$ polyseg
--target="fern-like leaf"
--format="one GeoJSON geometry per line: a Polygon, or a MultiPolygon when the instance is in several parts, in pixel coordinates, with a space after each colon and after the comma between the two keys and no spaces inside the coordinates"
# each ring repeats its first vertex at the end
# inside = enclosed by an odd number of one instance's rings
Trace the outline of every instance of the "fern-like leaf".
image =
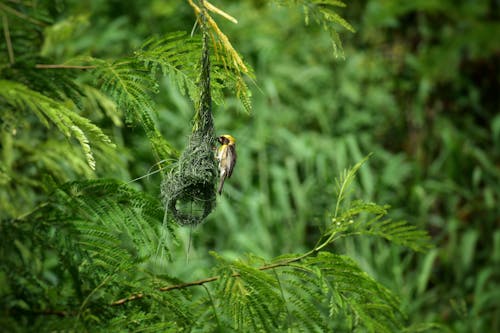
{"type": "Polygon", "coordinates": [[[300,331],[313,332],[324,332],[328,330],[327,325],[328,318],[324,315],[327,306],[326,302],[327,298],[322,287],[323,283],[321,273],[312,267],[308,267],[304,265],[295,264],[289,268],[285,268],[282,272],[275,274],[282,287],[287,309],[287,317],[286,327],[291,327],[299,329],[300,331]]]}
{"type": "Polygon", "coordinates": [[[394,221],[390,219],[383,219],[388,213],[388,205],[383,206],[370,202],[359,200],[352,202],[344,212],[336,218],[333,218],[329,228],[328,234],[332,235],[336,235],[335,238],[345,237],[355,235],[369,235],[383,238],[393,243],[410,248],[415,251],[425,251],[432,247],[430,238],[427,232],[407,223],[406,221],[394,221]]]}
{"type": "Polygon", "coordinates": [[[396,244],[408,247],[415,251],[425,251],[431,248],[430,237],[426,231],[419,229],[415,226],[409,224],[405,221],[393,221],[390,219],[380,221],[379,219],[373,219],[367,222],[359,224],[356,228],[362,234],[366,234],[381,237],[396,244]]]}
{"type": "Polygon", "coordinates": [[[93,73],[100,87],[110,95],[125,112],[126,118],[130,121],[139,120],[143,118],[151,119],[154,112],[154,104],[151,98],[151,93],[156,93],[158,90],[158,85],[144,69],[138,66],[134,60],[125,58],[113,61],[109,61],[98,59],[92,59],[90,63],[94,63],[96,67],[93,73]]]}
{"type": "Polygon", "coordinates": [[[339,238],[355,235],[369,235],[381,237],[393,243],[404,246],[416,251],[424,251],[432,247],[430,238],[427,232],[409,224],[405,221],[400,221],[394,222],[390,219],[382,219],[387,215],[389,206],[382,206],[374,203],[358,200],[347,204],[343,203],[346,199],[351,188],[351,185],[359,169],[369,157],[368,156],[348,170],[345,170],[337,182],[337,200],[333,216],[316,248],[317,252],[339,238]]]}
{"type": "MultiPolygon", "coordinates": [[[[198,100],[199,96],[198,79],[199,81],[200,66],[199,62],[201,49],[201,42],[200,38],[188,36],[185,32],[176,32],[164,36],[160,38],[152,38],[143,44],[139,50],[135,52],[136,58],[143,63],[144,67],[154,75],[160,71],[163,74],[169,76],[172,82],[177,85],[182,93],[186,93],[195,104],[198,100]]],[[[251,93],[243,78],[243,74],[253,77],[250,67],[246,66],[244,73],[240,67],[235,66],[228,52],[219,51],[211,58],[211,94],[213,99],[216,104],[223,104],[224,100],[224,89],[228,89],[235,92],[245,109],[249,112],[251,111],[251,93]]]]}
{"type": "Polygon", "coordinates": [[[306,258],[302,264],[307,267],[313,266],[319,269],[332,293],[337,297],[332,297],[330,307],[331,313],[335,313],[337,308],[348,308],[347,316],[366,328],[370,331],[375,332],[392,332],[396,329],[401,328],[401,313],[399,309],[399,303],[397,299],[389,290],[378,283],[364,272],[359,267],[353,260],[348,257],[327,252],[320,252],[315,256],[306,258]]]}
{"type": "Polygon", "coordinates": [[[217,298],[223,303],[221,308],[229,311],[226,315],[232,319],[232,326],[238,331],[274,331],[279,325],[278,314],[275,309],[282,309],[283,304],[283,300],[279,293],[278,282],[269,274],[239,261],[229,263],[221,258],[218,258],[220,263],[219,271],[221,272],[217,298]]]}
{"type": "Polygon", "coordinates": [[[178,32],[169,34],[161,38],[152,38],[145,42],[135,54],[136,58],[155,76],[160,70],[162,74],[169,76],[172,82],[178,86],[181,93],[187,93],[193,102],[198,99],[199,91],[197,84],[199,73],[199,63],[201,47],[201,40],[198,38],[189,38],[185,32],[178,32]]]}
{"type": "Polygon", "coordinates": [[[68,100],[65,103],[54,100],[35,91],[20,83],[4,80],[0,80],[0,86],[3,86],[0,90],[0,98],[6,104],[18,109],[30,111],[36,114],[39,119],[45,126],[49,127],[52,122],[65,136],[69,138],[73,136],[78,140],[85,154],[89,166],[93,169],[95,168],[95,161],[90,143],[94,141],[110,146],[114,146],[111,140],[95,125],[86,118],[82,117],[71,109],[71,104],[68,100]]]}
{"type": "Polygon", "coordinates": [[[292,3],[300,6],[304,9],[305,21],[307,25],[312,17],[315,21],[319,24],[329,33],[331,38],[335,57],[344,58],[344,54],[342,44],[337,30],[339,27],[351,32],[355,32],[354,27],[337,13],[337,8],[342,8],[346,6],[343,1],[335,0],[279,0],[280,3],[287,4],[292,3]]]}
{"type": "Polygon", "coordinates": [[[336,179],[336,187],[337,199],[333,217],[337,217],[340,212],[340,208],[342,203],[348,195],[351,189],[351,185],[354,180],[356,175],[358,171],[364,163],[368,160],[371,155],[369,155],[349,169],[344,170],[341,175],[339,179],[336,179]]]}
{"type": "Polygon", "coordinates": [[[97,66],[93,72],[101,88],[116,101],[117,105],[125,111],[126,118],[129,122],[138,121],[143,127],[159,160],[175,156],[177,156],[177,152],[163,137],[153,121],[155,110],[154,103],[150,95],[158,91],[158,85],[148,72],[133,59],[123,59],[115,61],[109,61],[94,59],[89,60],[97,66]]]}

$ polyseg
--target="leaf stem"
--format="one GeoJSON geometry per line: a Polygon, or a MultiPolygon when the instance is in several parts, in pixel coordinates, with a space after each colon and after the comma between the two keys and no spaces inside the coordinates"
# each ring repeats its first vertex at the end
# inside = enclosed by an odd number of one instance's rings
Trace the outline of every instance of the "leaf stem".
{"type": "Polygon", "coordinates": [[[2,14],[2,22],[4,30],[4,34],[6,42],[7,50],[8,50],[9,62],[11,65],[15,62],[12,44],[11,40],[10,33],[7,16],[4,14],[2,14]]]}

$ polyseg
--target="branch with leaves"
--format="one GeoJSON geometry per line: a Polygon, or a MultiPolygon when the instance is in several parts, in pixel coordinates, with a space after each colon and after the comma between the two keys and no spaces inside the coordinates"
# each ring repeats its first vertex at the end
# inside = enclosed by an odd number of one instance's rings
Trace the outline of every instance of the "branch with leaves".
{"type": "MultiPolygon", "coordinates": [[[[80,269],[80,276],[95,283],[95,287],[85,294],[107,293],[108,288],[118,291],[132,287],[148,286],[145,290],[118,300],[110,300],[109,304],[116,307],[128,303],[132,306],[169,302],[173,305],[186,307],[183,311],[193,311],[188,299],[181,295],[192,294],[186,290],[196,286],[203,286],[208,296],[206,302],[215,302],[214,306],[204,307],[205,311],[216,311],[221,318],[232,318],[233,324],[220,322],[224,326],[228,325],[238,330],[277,329],[281,327],[307,327],[309,331],[321,331],[330,330],[328,317],[321,315],[325,312],[336,316],[348,318],[359,325],[383,332],[390,332],[403,327],[403,315],[396,297],[362,270],[351,258],[326,250],[339,238],[361,235],[375,235],[416,250],[424,250],[430,247],[429,237],[424,232],[404,223],[396,223],[395,227],[381,218],[387,214],[387,208],[373,204],[361,205],[356,201],[348,203],[347,198],[357,171],[361,166],[362,162],[345,172],[338,183],[337,202],[337,214],[330,219],[320,240],[314,248],[302,255],[286,254],[269,261],[257,257],[235,260],[228,260],[212,252],[218,263],[215,275],[190,282],[179,282],[165,286],[151,287],[158,284],[157,277],[132,278],[137,272],[137,266],[155,257],[159,250],[169,252],[169,248],[160,238],[157,221],[163,217],[163,210],[157,200],[116,182],[101,180],[71,183],[57,190],[51,203],[45,205],[8,228],[19,228],[30,227],[25,221],[33,221],[49,212],[54,218],[50,224],[39,224],[39,228],[59,226],[54,238],[68,228],[78,231],[72,233],[76,248],[72,251],[96,264],[90,266],[83,264],[80,269]],[[369,218],[370,213],[377,218],[369,218]]],[[[96,305],[92,298],[87,296],[83,305],[77,311],[82,314],[96,305]]],[[[1,230],[8,235],[10,230],[1,230]]],[[[74,311],[66,308],[65,313],[74,311]]]]}
{"type": "MultiPolygon", "coordinates": [[[[198,98],[200,38],[184,33],[169,33],[147,40],[132,54],[107,58],[79,57],[64,59],[39,56],[40,45],[33,43],[56,10],[44,4],[32,11],[27,2],[12,1],[8,4],[0,4],[6,46],[4,63],[0,65],[1,75],[0,104],[5,111],[2,115],[2,158],[7,162],[0,165],[0,181],[11,189],[7,203],[35,196],[28,209],[8,206],[10,215],[0,223],[0,234],[13,241],[1,243],[0,279],[6,284],[2,291],[1,304],[11,328],[22,322],[39,325],[29,329],[88,331],[90,327],[110,331],[149,329],[153,331],[223,331],[226,327],[236,331],[278,331],[291,330],[321,332],[339,329],[335,325],[346,325],[346,331],[362,326],[369,331],[394,332],[405,325],[396,296],[367,274],[350,257],[332,252],[331,246],[341,238],[361,235],[376,236],[415,250],[423,250],[429,246],[428,236],[405,222],[393,222],[386,218],[387,207],[361,201],[347,202],[348,192],[361,163],[344,173],[339,181],[336,205],[331,218],[326,219],[319,241],[310,251],[300,254],[285,254],[270,261],[254,256],[231,261],[215,253],[216,265],[206,278],[185,282],[174,276],[172,246],[177,240],[175,225],[164,218],[164,208],[158,198],[116,180],[103,178],[68,181],[77,178],[72,172],[82,167],[93,168],[99,157],[109,165],[120,163],[119,158],[113,159],[104,148],[114,148],[110,136],[124,121],[142,126],[157,158],[176,157],[176,151],[162,135],[156,122],[156,106],[154,96],[159,90],[159,76],[168,76],[182,92],[194,101],[198,98]],[[61,137],[77,139],[84,156],[78,160],[75,152],[59,142],[61,137]],[[99,127],[99,113],[106,115],[107,129],[99,127]],[[20,21],[34,28],[26,33],[20,21]],[[19,184],[29,184],[31,193],[19,184]],[[46,131],[49,126],[59,131],[46,131]]],[[[250,92],[243,79],[253,74],[212,17],[207,16],[213,46],[211,60],[212,93],[215,103],[223,103],[226,89],[236,92],[246,110],[250,111],[250,92]]],[[[334,13],[333,8],[344,5],[339,1],[289,1],[306,7],[306,20],[313,16],[332,30],[336,23],[349,30],[349,26],[334,13]]],[[[237,20],[205,0],[207,10],[233,22],[237,20]]],[[[197,16],[201,11],[196,1],[187,0],[197,16]]],[[[43,34],[57,34],[59,29],[48,29],[43,34]]]]}
{"type": "MultiPolygon", "coordinates": [[[[382,237],[390,241],[418,251],[424,251],[432,246],[426,233],[404,222],[393,223],[389,220],[381,220],[387,213],[387,207],[372,204],[361,204],[357,201],[348,204],[344,203],[356,174],[365,159],[343,174],[338,183],[338,188],[335,212],[322,236],[315,247],[302,255],[282,255],[269,262],[256,258],[245,260],[228,261],[213,253],[219,264],[218,270],[221,274],[193,281],[173,284],[156,288],[157,292],[170,292],[197,286],[204,286],[210,283],[217,283],[215,290],[224,294],[231,300],[231,305],[243,303],[244,311],[266,312],[266,309],[257,309],[261,303],[244,299],[248,297],[267,298],[256,294],[271,295],[283,294],[277,312],[282,311],[284,306],[292,308],[290,315],[303,317],[293,306],[294,302],[301,302],[307,304],[310,317],[317,319],[321,329],[326,329],[327,325],[317,313],[317,306],[309,303],[307,294],[315,295],[316,300],[329,294],[337,294],[336,307],[347,307],[364,325],[376,327],[382,331],[391,331],[393,327],[401,327],[398,302],[390,292],[362,271],[356,263],[346,256],[336,254],[325,250],[338,239],[359,235],[369,235],[382,237]],[[380,311],[389,311],[392,315],[384,319],[380,311]],[[376,217],[369,218],[370,213],[376,217]],[[251,311],[247,307],[256,308],[251,311]]],[[[110,303],[115,306],[151,297],[145,292],[139,292],[110,303]]],[[[252,328],[269,325],[269,318],[264,318],[252,328]]],[[[242,320],[246,322],[249,318],[240,318],[235,321],[242,320]]],[[[303,318],[306,322],[315,327],[310,321],[303,318]]],[[[232,313],[237,317],[242,313],[232,313]]]]}

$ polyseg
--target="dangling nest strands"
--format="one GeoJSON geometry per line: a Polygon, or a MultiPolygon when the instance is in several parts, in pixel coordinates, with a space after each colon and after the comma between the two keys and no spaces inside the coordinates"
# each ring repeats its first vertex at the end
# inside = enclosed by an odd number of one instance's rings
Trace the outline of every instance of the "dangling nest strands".
{"type": "Polygon", "coordinates": [[[176,165],[163,181],[161,185],[161,195],[167,214],[171,214],[176,222],[180,225],[196,225],[202,222],[215,207],[216,196],[217,165],[214,155],[213,148],[215,144],[215,135],[211,107],[210,80],[210,65],[208,47],[208,32],[205,22],[204,7],[200,14],[201,27],[203,32],[203,42],[201,62],[202,67],[199,82],[201,92],[194,121],[194,128],[187,146],[176,165]]]}

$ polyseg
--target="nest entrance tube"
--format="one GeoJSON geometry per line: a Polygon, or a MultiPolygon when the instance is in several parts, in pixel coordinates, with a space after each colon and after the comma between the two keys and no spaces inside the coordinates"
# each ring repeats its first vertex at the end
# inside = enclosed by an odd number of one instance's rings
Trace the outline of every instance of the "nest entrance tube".
{"type": "Polygon", "coordinates": [[[193,131],[190,137],[188,145],[181,155],[175,167],[161,183],[161,195],[167,214],[171,214],[175,221],[180,225],[196,225],[202,222],[215,207],[216,197],[217,165],[212,148],[215,144],[215,134],[211,108],[210,77],[210,63],[208,47],[208,32],[205,21],[205,10],[203,6],[200,15],[200,24],[203,33],[201,63],[201,70],[199,82],[200,91],[200,97],[196,107],[193,131]]]}

